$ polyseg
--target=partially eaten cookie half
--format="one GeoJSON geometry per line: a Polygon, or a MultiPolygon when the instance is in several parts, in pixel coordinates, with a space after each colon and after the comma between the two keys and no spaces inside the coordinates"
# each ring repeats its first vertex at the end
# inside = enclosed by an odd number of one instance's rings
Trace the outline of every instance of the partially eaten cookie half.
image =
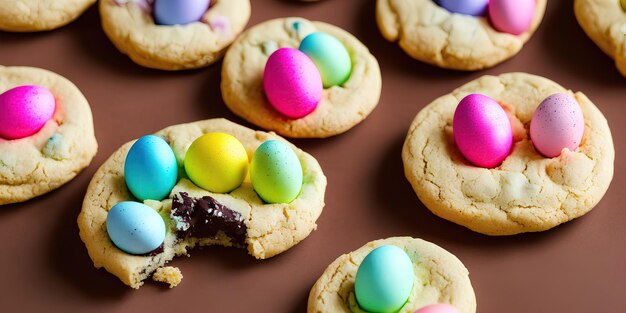
{"type": "Polygon", "coordinates": [[[273,133],[255,131],[223,119],[213,119],[172,126],[124,145],[114,153],[97,171],[88,188],[78,222],[81,237],[95,266],[105,269],[133,288],[139,288],[148,277],[168,283],[173,287],[181,281],[182,275],[177,268],[166,266],[175,256],[187,255],[192,247],[216,245],[244,248],[257,259],[265,259],[286,251],[308,236],[316,227],[316,221],[323,209],[326,179],[318,163],[314,158],[273,133]],[[159,179],[150,179],[154,168],[160,168],[159,179]],[[171,151],[174,162],[172,167],[168,155],[171,151]],[[215,148],[224,147],[221,153],[215,153],[215,148]],[[294,159],[282,158],[291,154],[294,159]],[[237,155],[239,147],[244,154],[237,155]],[[158,152],[150,156],[152,150],[158,152]]]}

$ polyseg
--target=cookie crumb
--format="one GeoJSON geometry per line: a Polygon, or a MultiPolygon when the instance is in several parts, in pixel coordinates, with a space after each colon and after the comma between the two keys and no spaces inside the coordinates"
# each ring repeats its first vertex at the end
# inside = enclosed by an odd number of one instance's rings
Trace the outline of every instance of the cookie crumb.
{"type": "Polygon", "coordinates": [[[43,148],[42,152],[44,156],[57,160],[69,159],[70,155],[70,149],[68,143],[64,139],[63,135],[59,133],[54,133],[43,148]]]}
{"type": "Polygon", "coordinates": [[[168,266],[164,267],[158,268],[152,277],[154,281],[161,282],[169,284],[169,288],[173,288],[177,286],[182,281],[183,277],[182,273],[179,268],[175,267],[168,266]]]}

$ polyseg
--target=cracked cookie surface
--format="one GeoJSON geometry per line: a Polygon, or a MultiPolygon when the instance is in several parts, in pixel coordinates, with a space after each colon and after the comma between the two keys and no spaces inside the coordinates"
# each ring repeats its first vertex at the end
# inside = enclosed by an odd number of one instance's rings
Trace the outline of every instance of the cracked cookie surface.
{"type": "Polygon", "coordinates": [[[307,312],[312,313],[334,312],[357,313],[364,312],[358,306],[355,299],[354,290],[355,277],[359,266],[363,260],[372,250],[383,245],[394,245],[400,247],[406,252],[413,263],[415,276],[414,285],[408,301],[397,313],[410,313],[426,305],[438,303],[448,303],[454,306],[463,313],[476,313],[476,298],[469,277],[469,272],[457,257],[435,244],[419,239],[408,237],[393,237],[370,242],[355,251],[342,255],[329,265],[313,287],[309,295],[307,312]]]}
{"type": "Polygon", "coordinates": [[[615,60],[616,66],[622,75],[626,77],[626,13],[622,8],[619,0],[612,1],[602,0],[574,0],[574,10],[577,21],[585,32],[600,49],[615,60]]]}
{"type": "Polygon", "coordinates": [[[451,93],[435,100],[419,112],[409,129],[402,152],[405,174],[419,198],[429,210],[441,217],[480,233],[491,235],[505,235],[546,230],[586,214],[599,202],[608,188],[613,176],[614,166],[614,149],[610,130],[606,119],[594,104],[581,92],[573,92],[545,78],[523,73],[510,73],[497,76],[484,76],[462,86],[451,93]],[[480,168],[472,165],[465,160],[456,146],[452,132],[452,122],[455,109],[461,99],[471,93],[481,93],[493,98],[507,111],[513,130],[513,146],[511,152],[501,165],[492,169],[480,168]],[[529,136],[529,124],[536,108],[547,96],[558,92],[567,93],[575,98],[581,107],[585,122],[585,129],[581,143],[576,151],[563,150],[560,156],[546,159],[535,150],[529,136]]]}
{"type": "Polygon", "coordinates": [[[225,56],[222,72],[221,90],[226,104],[231,111],[250,122],[265,129],[274,131],[284,136],[300,138],[324,138],[345,132],[365,119],[378,104],[382,86],[380,69],[377,60],[361,42],[349,33],[337,27],[321,22],[313,22],[300,18],[282,18],[264,22],[249,29],[234,43],[225,56]],[[315,110],[311,114],[299,119],[290,119],[283,116],[274,109],[266,98],[263,85],[263,75],[266,62],[271,53],[281,47],[298,48],[301,40],[309,34],[316,31],[325,32],[335,37],[344,44],[352,60],[352,72],[350,78],[342,85],[324,89],[322,99],[315,110]]]}
{"type": "Polygon", "coordinates": [[[177,70],[198,68],[210,65],[220,59],[227,48],[244,28],[250,18],[250,0],[236,0],[216,1],[204,15],[201,22],[172,26],[156,25],[151,14],[151,5],[144,0],[102,0],[99,4],[100,13],[103,28],[108,37],[121,52],[128,55],[135,63],[146,67],[165,70],[177,70]]]}
{"type": "Polygon", "coordinates": [[[81,92],[72,82],[57,74],[43,69],[28,67],[6,67],[0,66],[0,94],[15,87],[25,85],[37,85],[45,87],[54,95],[56,103],[56,109],[52,118],[45,124],[41,130],[31,136],[14,140],[7,140],[0,138],[0,205],[24,201],[56,189],[73,178],[83,169],[89,165],[97,150],[97,144],[94,132],[91,110],[87,101],[81,92]]]}
{"type": "MultiPolygon", "coordinates": [[[[288,204],[265,204],[254,191],[248,176],[240,187],[227,194],[211,193],[196,186],[189,180],[182,177],[172,191],[169,197],[161,201],[147,200],[143,203],[154,208],[164,217],[168,229],[162,251],[153,255],[130,255],[116,248],[107,236],[105,223],[108,211],[114,205],[119,202],[133,199],[125,183],[123,170],[126,155],[134,141],[122,145],[101,167],[94,176],[88,188],[78,220],[80,235],[96,268],[103,267],[131,287],[139,288],[147,278],[177,255],[186,255],[190,249],[197,245],[201,246],[214,245],[235,246],[239,245],[220,230],[215,236],[204,238],[187,237],[182,239],[177,237],[176,222],[170,218],[173,196],[185,193],[194,198],[209,196],[240,215],[247,228],[244,245],[249,254],[259,259],[265,259],[283,252],[295,245],[305,238],[317,227],[316,221],[323,210],[326,179],[318,163],[312,156],[289,144],[298,157],[302,166],[304,179],[301,192],[295,200],[288,204]]],[[[183,159],[190,144],[204,133],[217,131],[227,133],[239,139],[245,148],[250,158],[259,145],[268,139],[285,140],[274,134],[252,130],[223,119],[214,119],[168,127],[155,134],[164,138],[172,147],[182,174],[183,159]]],[[[164,275],[158,275],[157,279],[163,279],[164,275]]]]}
{"type": "Polygon", "coordinates": [[[413,58],[439,67],[460,70],[478,70],[491,67],[506,60],[518,53],[540,24],[546,8],[547,0],[536,0],[535,12],[529,30],[518,36],[496,31],[486,17],[477,17],[453,13],[439,6],[432,0],[377,0],[376,15],[378,25],[381,32],[386,39],[393,42],[397,41],[402,49],[413,58]]]}
{"type": "Polygon", "coordinates": [[[96,2],[95,0],[16,0],[14,1],[3,1],[0,7],[0,30],[19,32],[28,32],[52,30],[63,26],[71,22],[77,18],[88,8],[96,2]]]}

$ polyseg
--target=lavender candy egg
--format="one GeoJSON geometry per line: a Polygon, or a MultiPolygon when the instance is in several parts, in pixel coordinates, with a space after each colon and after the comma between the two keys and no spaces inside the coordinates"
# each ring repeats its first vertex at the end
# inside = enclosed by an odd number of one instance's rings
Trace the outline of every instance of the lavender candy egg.
{"type": "Polygon", "coordinates": [[[536,109],[531,121],[530,132],[531,139],[536,150],[543,155],[547,157],[554,157],[559,156],[564,148],[575,151],[580,144],[584,131],[584,118],[580,107],[576,100],[568,94],[560,93],[555,93],[546,98],[536,109]]]}
{"type": "Polygon", "coordinates": [[[453,121],[453,132],[455,141],[460,151],[466,159],[475,165],[486,168],[492,168],[500,165],[504,159],[508,156],[512,146],[512,130],[510,122],[505,111],[496,101],[489,97],[481,94],[470,94],[461,100],[455,111],[453,121]]]}
{"type": "Polygon", "coordinates": [[[442,7],[453,13],[463,14],[468,15],[477,16],[481,16],[485,14],[487,10],[489,4],[489,0],[437,0],[437,3],[442,7]]]}
{"type": "Polygon", "coordinates": [[[289,48],[280,48],[270,55],[265,67],[263,80],[264,88],[267,97],[272,106],[279,112],[287,117],[294,119],[302,118],[314,111],[321,99],[323,87],[321,76],[319,71],[311,59],[305,54],[297,49],[289,48]]]}
{"type": "Polygon", "coordinates": [[[178,24],[183,25],[199,21],[208,9],[210,4],[210,0],[154,0],[154,18],[156,23],[160,25],[176,25],[178,24]]]}

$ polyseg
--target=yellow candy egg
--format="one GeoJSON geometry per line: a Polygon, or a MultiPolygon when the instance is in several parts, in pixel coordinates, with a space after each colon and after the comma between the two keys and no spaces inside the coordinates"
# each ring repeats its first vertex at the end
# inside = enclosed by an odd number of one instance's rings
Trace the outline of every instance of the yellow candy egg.
{"type": "Polygon", "coordinates": [[[228,134],[219,132],[213,132],[205,134],[194,141],[190,146],[186,153],[184,161],[184,168],[190,180],[200,187],[211,192],[220,193],[226,193],[235,189],[241,185],[246,176],[248,168],[248,157],[245,149],[241,142],[236,138],[228,134]]]}

